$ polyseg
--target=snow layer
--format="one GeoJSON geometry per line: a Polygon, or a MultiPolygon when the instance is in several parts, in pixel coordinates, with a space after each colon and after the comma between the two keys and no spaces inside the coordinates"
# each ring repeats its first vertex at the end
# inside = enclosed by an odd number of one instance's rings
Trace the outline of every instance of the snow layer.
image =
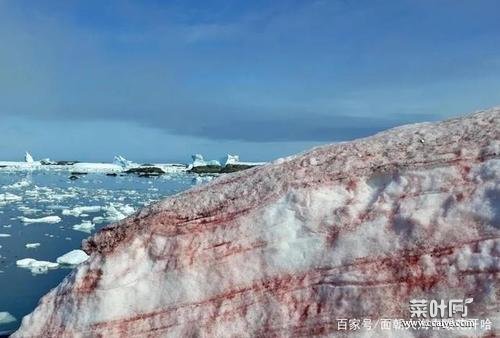
{"type": "MultiPolygon", "coordinates": [[[[434,124],[426,123],[400,127],[360,140],[316,148],[303,154],[279,160],[264,166],[224,176],[146,208],[117,224],[108,226],[84,243],[84,250],[91,256],[42,299],[33,313],[25,317],[14,337],[41,336],[61,336],[240,337],[338,336],[336,318],[409,318],[408,303],[410,299],[475,299],[469,306],[469,317],[491,319],[492,332],[467,332],[466,336],[499,335],[500,224],[500,109],[492,109],[467,117],[434,124]]],[[[343,335],[366,336],[422,337],[421,331],[346,331],[343,335]]],[[[427,331],[424,336],[464,337],[464,331],[427,331]]]]}

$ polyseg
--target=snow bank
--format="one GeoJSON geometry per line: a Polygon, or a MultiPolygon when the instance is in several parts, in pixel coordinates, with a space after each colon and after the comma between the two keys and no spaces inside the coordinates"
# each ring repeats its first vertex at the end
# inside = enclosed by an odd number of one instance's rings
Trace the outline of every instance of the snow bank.
{"type": "Polygon", "coordinates": [[[73,250],[57,258],[56,262],[59,264],[64,265],[77,265],[86,261],[89,257],[84,251],[80,250],[73,250]]]}

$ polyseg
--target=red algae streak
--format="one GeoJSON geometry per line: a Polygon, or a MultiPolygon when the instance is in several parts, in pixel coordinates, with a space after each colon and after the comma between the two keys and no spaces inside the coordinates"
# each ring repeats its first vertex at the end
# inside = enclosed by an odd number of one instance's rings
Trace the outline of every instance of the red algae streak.
{"type": "Polygon", "coordinates": [[[108,227],[85,242],[84,248],[92,256],[59,286],[46,296],[35,311],[27,317],[14,337],[42,336],[151,337],[277,337],[336,336],[451,337],[500,335],[499,305],[498,301],[500,268],[500,192],[500,110],[492,109],[463,118],[437,123],[405,126],[352,142],[319,147],[301,155],[280,160],[259,168],[228,175],[144,209],[133,217],[108,227]],[[411,319],[410,300],[462,300],[473,298],[468,306],[470,318],[490,319],[490,329],[437,331],[429,330],[381,331],[380,326],[371,331],[343,329],[338,320],[411,319]]]}

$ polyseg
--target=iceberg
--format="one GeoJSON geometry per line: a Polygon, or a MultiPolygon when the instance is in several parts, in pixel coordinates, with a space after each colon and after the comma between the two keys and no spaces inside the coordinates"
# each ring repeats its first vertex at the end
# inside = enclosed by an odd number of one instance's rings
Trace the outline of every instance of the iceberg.
{"type": "Polygon", "coordinates": [[[33,163],[35,162],[32,156],[29,152],[26,152],[25,155],[25,162],[28,163],[33,163]]]}
{"type": "Polygon", "coordinates": [[[222,160],[221,158],[220,164],[221,162],[223,166],[225,166],[229,164],[238,164],[239,162],[239,155],[233,155],[227,154],[222,160]]]}
{"type": "Polygon", "coordinates": [[[117,165],[123,168],[123,169],[127,169],[131,167],[135,167],[139,165],[127,159],[126,159],[120,155],[118,155],[114,157],[113,164],[117,165]]]}
{"type": "Polygon", "coordinates": [[[192,160],[191,167],[203,166],[207,165],[206,162],[201,154],[196,154],[192,155],[192,160]]]}
{"type": "Polygon", "coordinates": [[[56,262],[61,265],[69,265],[73,266],[77,265],[86,261],[89,257],[84,251],[80,250],[73,250],[57,258],[56,262]]]}

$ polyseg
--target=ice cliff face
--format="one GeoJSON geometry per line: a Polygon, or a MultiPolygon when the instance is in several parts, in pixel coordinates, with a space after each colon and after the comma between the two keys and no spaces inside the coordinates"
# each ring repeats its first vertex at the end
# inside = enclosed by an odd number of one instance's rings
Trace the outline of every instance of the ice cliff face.
{"type": "MultiPolygon", "coordinates": [[[[411,299],[441,300],[474,298],[468,306],[468,317],[491,319],[493,333],[500,333],[499,303],[500,243],[500,109],[493,109],[464,118],[433,124],[417,124],[393,129],[365,139],[323,147],[261,167],[222,177],[208,184],[167,199],[101,231],[83,245],[91,257],[41,300],[35,311],[24,319],[15,337],[42,336],[101,336],[238,337],[333,336],[339,333],[338,319],[410,318],[409,303],[411,299]]],[[[396,337],[421,336],[418,331],[346,331],[342,334],[376,336],[392,335],[396,337]]],[[[461,331],[428,332],[424,335],[459,336],[461,331]]],[[[483,334],[478,331],[466,335],[483,334]]]]}

